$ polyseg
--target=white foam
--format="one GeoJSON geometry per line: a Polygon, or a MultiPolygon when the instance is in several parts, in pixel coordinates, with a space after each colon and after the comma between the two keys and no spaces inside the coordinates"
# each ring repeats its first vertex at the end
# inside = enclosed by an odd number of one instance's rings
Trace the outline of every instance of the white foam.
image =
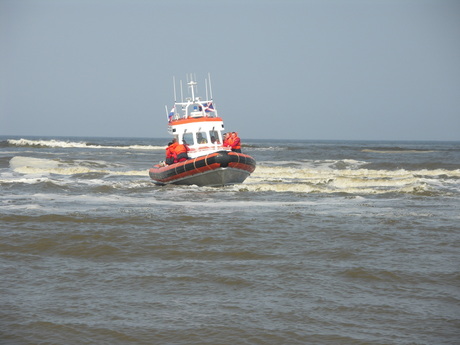
{"type": "Polygon", "coordinates": [[[6,176],[1,176],[4,177],[0,179],[0,184],[14,184],[16,183],[21,184],[19,183],[26,184],[33,184],[47,182],[52,181],[48,178],[39,177],[27,178],[3,178],[6,176]]]}
{"type": "Polygon", "coordinates": [[[103,161],[89,161],[77,160],[68,162],[57,159],[48,159],[18,156],[17,156],[10,159],[10,168],[15,172],[23,174],[38,175],[47,175],[51,174],[64,175],[69,175],[93,173],[100,173],[118,176],[148,176],[148,169],[137,171],[133,170],[129,171],[110,170],[111,165],[103,161]]]}
{"type": "Polygon", "coordinates": [[[375,153],[396,154],[417,153],[430,153],[435,152],[437,151],[429,150],[409,150],[411,149],[403,150],[394,150],[374,149],[364,149],[360,151],[362,152],[375,153]]]}
{"type": "Polygon", "coordinates": [[[17,156],[10,159],[10,168],[16,172],[27,173],[39,173],[48,172],[55,169],[59,168],[59,162],[56,160],[29,157],[17,156]]]}
{"type": "Polygon", "coordinates": [[[286,148],[279,146],[271,146],[269,147],[251,147],[251,151],[281,151],[286,150],[286,148]]]}
{"type": "Polygon", "coordinates": [[[244,188],[250,191],[263,191],[309,193],[333,193],[370,194],[378,194],[392,192],[402,192],[407,193],[440,190],[439,183],[443,189],[455,190],[460,183],[458,179],[460,170],[444,170],[446,169],[408,171],[403,169],[395,170],[349,169],[315,168],[284,167],[276,166],[268,167],[259,165],[256,170],[246,181],[244,188]],[[446,181],[438,177],[454,178],[446,181]]]}
{"type": "Polygon", "coordinates": [[[67,148],[73,147],[74,148],[78,148],[87,147],[85,142],[73,142],[54,140],[30,140],[20,138],[22,139],[9,139],[7,140],[10,145],[23,146],[34,146],[47,147],[56,148],[60,147],[67,148]]]}
{"type": "Polygon", "coordinates": [[[40,140],[18,139],[9,139],[7,140],[10,145],[21,146],[43,147],[58,148],[77,148],[100,149],[109,149],[132,150],[164,150],[166,146],[142,145],[118,146],[108,146],[89,144],[85,142],[59,141],[61,140],[40,140]]]}
{"type": "Polygon", "coordinates": [[[422,169],[414,173],[417,175],[426,176],[438,177],[438,176],[455,177],[460,177],[460,169],[454,170],[437,169],[433,170],[422,169]]]}
{"type": "Polygon", "coordinates": [[[276,166],[268,166],[258,165],[253,175],[267,177],[274,176],[286,178],[290,178],[307,179],[313,177],[324,179],[340,176],[352,178],[360,177],[370,179],[376,178],[397,179],[424,176],[431,176],[436,177],[440,176],[453,177],[460,177],[460,169],[453,170],[441,169],[429,170],[425,169],[412,171],[403,169],[395,170],[352,169],[315,168],[305,168],[292,166],[288,167],[276,166]]]}
{"type": "MultiPolygon", "coordinates": [[[[235,191],[250,191],[257,192],[262,191],[304,193],[346,193],[358,195],[394,192],[413,193],[425,192],[458,193],[460,186],[460,169],[455,170],[437,169],[432,170],[424,169],[411,171],[402,169],[394,170],[354,168],[332,168],[337,161],[318,162],[318,166],[313,166],[313,160],[304,165],[276,166],[259,165],[249,178],[242,184],[235,186],[235,191]]],[[[142,170],[125,170],[125,166],[102,161],[80,160],[68,160],[50,159],[16,156],[10,160],[10,172],[2,172],[0,183],[20,183],[31,184],[49,181],[59,185],[75,184],[103,186],[109,186],[122,189],[139,188],[151,184],[147,168],[142,170]],[[80,174],[91,174],[87,178],[73,178],[80,174]],[[112,179],[106,178],[111,176],[120,177],[112,179]],[[120,178],[125,176],[138,178],[120,178]],[[65,177],[73,175],[72,179],[65,177]]],[[[360,166],[361,162],[351,160],[344,163],[360,166]]]]}
{"type": "Polygon", "coordinates": [[[346,169],[356,169],[368,163],[369,162],[355,160],[351,159],[337,160],[315,160],[301,159],[294,161],[265,161],[257,166],[260,167],[276,167],[285,168],[287,167],[307,169],[309,168],[326,170],[327,169],[346,169]]]}

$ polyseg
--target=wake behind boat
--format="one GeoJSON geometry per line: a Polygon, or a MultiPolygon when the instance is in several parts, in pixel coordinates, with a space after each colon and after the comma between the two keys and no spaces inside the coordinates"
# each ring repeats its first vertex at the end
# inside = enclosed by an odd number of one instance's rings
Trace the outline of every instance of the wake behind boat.
{"type": "MultiPolygon", "coordinates": [[[[197,83],[191,79],[188,83],[190,95],[184,102],[183,97],[180,102],[175,101],[174,106],[168,114],[168,131],[173,137],[173,146],[179,146],[183,148],[182,152],[175,157],[175,162],[163,162],[154,166],[149,170],[149,174],[156,184],[162,185],[169,184],[206,186],[223,186],[241,183],[255,170],[256,162],[251,156],[241,153],[237,146],[232,146],[223,135],[224,125],[222,118],[218,116],[212,97],[212,92],[210,80],[206,81],[206,101],[195,96],[197,83]],[[208,95],[208,89],[210,93],[210,99],[208,95]]],[[[176,90],[174,81],[174,96],[176,101],[176,90]]],[[[236,136],[230,140],[236,141],[236,136]]]]}

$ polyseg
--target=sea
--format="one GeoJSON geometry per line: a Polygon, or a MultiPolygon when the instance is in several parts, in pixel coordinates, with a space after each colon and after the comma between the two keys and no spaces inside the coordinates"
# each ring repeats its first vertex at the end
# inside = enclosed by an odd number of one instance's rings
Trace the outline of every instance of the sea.
{"type": "Polygon", "coordinates": [[[0,345],[53,344],[92,344],[115,345],[138,344],[201,344],[224,345],[255,344],[382,344],[460,344],[460,142],[384,141],[253,140],[243,138],[243,151],[257,161],[257,168],[244,183],[227,187],[157,186],[149,178],[148,169],[163,159],[168,138],[105,138],[1,136],[0,144],[0,345]]]}

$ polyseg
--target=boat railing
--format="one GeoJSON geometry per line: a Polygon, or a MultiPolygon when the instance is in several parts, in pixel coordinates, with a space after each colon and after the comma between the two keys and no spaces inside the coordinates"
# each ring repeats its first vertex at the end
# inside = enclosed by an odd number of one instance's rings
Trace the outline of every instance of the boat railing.
{"type": "Polygon", "coordinates": [[[194,145],[189,147],[189,151],[191,154],[196,153],[206,152],[223,151],[231,151],[231,147],[227,147],[222,145],[223,144],[218,144],[216,145],[194,145]]]}
{"type": "Polygon", "coordinates": [[[204,115],[202,111],[194,111],[190,113],[190,117],[195,117],[193,118],[200,117],[204,117],[204,115]]]}
{"type": "Polygon", "coordinates": [[[208,100],[204,101],[199,98],[198,97],[195,101],[187,100],[187,102],[176,102],[174,106],[171,120],[176,120],[192,118],[198,118],[202,117],[213,118],[218,117],[217,112],[214,106],[213,102],[208,100]]]}

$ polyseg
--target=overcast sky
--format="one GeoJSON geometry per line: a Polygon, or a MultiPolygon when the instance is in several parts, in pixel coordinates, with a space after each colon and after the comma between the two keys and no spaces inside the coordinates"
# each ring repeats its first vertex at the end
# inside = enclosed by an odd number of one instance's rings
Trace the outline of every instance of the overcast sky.
{"type": "Polygon", "coordinates": [[[167,138],[165,107],[174,104],[172,78],[185,79],[187,73],[195,73],[204,95],[204,80],[211,72],[214,102],[229,131],[239,131],[241,138],[258,139],[416,140],[460,140],[460,0],[448,0],[162,0],[0,0],[0,135],[155,137],[167,138]]]}

